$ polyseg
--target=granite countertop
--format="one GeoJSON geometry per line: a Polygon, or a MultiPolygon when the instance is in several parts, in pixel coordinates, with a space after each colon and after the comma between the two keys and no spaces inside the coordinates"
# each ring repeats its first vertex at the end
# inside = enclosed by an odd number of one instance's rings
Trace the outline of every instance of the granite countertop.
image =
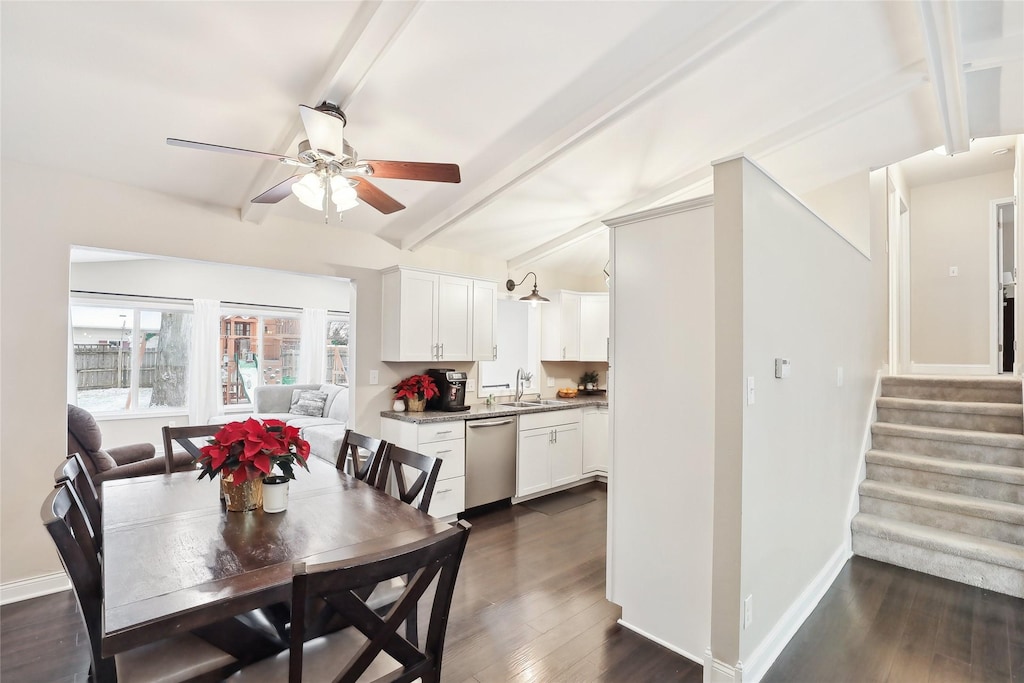
{"type": "Polygon", "coordinates": [[[561,401],[558,405],[545,405],[526,407],[511,407],[496,405],[488,408],[485,404],[473,405],[468,411],[452,412],[433,411],[409,412],[381,411],[381,417],[417,424],[443,422],[461,420],[469,420],[516,415],[528,413],[573,409],[588,406],[608,406],[607,395],[583,396],[572,399],[544,399],[561,401]]]}

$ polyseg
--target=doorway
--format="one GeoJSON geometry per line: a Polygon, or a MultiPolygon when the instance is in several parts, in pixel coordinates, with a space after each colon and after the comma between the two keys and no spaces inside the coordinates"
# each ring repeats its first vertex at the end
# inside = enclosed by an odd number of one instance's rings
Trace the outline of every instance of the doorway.
{"type": "Polygon", "coordinates": [[[991,205],[992,226],[995,232],[995,300],[998,330],[996,338],[997,350],[997,369],[1000,374],[1013,372],[1015,356],[1015,294],[1017,274],[1016,227],[1014,223],[1013,198],[1007,198],[993,201],[991,205]]]}

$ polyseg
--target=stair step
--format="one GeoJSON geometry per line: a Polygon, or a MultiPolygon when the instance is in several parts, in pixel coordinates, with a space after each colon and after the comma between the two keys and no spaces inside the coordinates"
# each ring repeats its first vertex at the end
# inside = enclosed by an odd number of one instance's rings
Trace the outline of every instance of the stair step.
{"type": "Polygon", "coordinates": [[[1018,403],[997,403],[974,401],[945,401],[922,399],[887,397],[882,396],[877,400],[878,422],[911,424],[980,431],[1020,434],[1024,431],[1024,406],[1018,403]]]}
{"type": "Polygon", "coordinates": [[[867,513],[859,513],[852,521],[854,554],[1014,596],[1024,598],[1024,547],[1017,545],[903,521],[886,519],[867,513]]]}
{"type": "Polygon", "coordinates": [[[998,465],[1024,467],[1024,435],[890,423],[876,422],[872,427],[872,447],[876,450],[914,454],[998,465]]]}
{"type": "Polygon", "coordinates": [[[1020,377],[959,377],[937,376],[892,376],[881,378],[881,396],[886,397],[894,397],[967,402],[993,402],[1021,404],[1024,400],[1022,396],[1022,385],[1020,377]]]}
{"type": "Polygon", "coordinates": [[[1024,504],[1024,468],[947,459],[913,454],[873,450],[866,454],[867,478],[871,480],[895,483],[940,491],[1020,504],[1024,504]]]}
{"type": "Polygon", "coordinates": [[[974,497],[925,489],[893,483],[866,480],[860,485],[861,511],[890,519],[900,520],[992,539],[1024,546],[1024,505],[999,501],[992,501],[974,497]]]}

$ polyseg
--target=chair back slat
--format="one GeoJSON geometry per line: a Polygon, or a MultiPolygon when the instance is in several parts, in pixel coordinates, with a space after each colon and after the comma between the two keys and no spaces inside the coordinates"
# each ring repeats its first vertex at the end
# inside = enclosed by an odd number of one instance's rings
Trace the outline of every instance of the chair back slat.
{"type": "Polygon", "coordinates": [[[400,500],[411,505],[419,498],[418,509],[424,512],[428,512],[434,489],[442,462],[440,458],[429,456],[394,445],[389,444],[384,457],[385,464],[378,481],[378,487],[386,491],[391,480],[394,484],[394,492],[400,500]],[[406,468],[413,470],[415,479],[409,482],[411,476],[406,468]]]}
{"type": "Polygon", "coordinates": [[[375,485],[380,472],[381,466],[388,443],[383,440],[357,433],[349,429],[345,433],[338,455],[336,465],[338,469],[345,470],[349,461],[352,463],[352,475],[362,481],[375,485]]]}
{"type": "Polygon", "coordinates": [[[83,461],[83,456],[76,452],[67,457],[64,463],[58,466],[54,474],[55,485],[68,480],[74,489],[84,509],[85,514],[91,527],[98,548],[102,548],[102,518],[100,501],[95,487],[83,461]]]}
{"type": "Polygon", "coordinates": [[[360,559],[314,565],[296,564],[293,581],[293,617],[290,646],[289,682],[301,683],[303,644],[305,639],[307,606],[315,599],[327,601],[346,621],[368,639],[334,680],[345,683],[357,681],[382,651],[403,665],[403,671],[386,678],[393,683],[418,679],[439,681],[445,633],[458,571],[465,549],[471,527],[463,520],[438,536],[360,559]],[[365,603],[361,589],[401,576],[411,577],[403,593],[382,618],[365,603]],[[409,618],[415,618],[417,605],[436,578],[436,587],[430,607],[428,636],[422,649],[399,634],[398,627],[409,618]]]}
{"type": "Polygon", "coordinates": [[[42,521],[55,544],[61,561],[69,577],[90,642],[93,679],[101,682],[116,681],[113,658],[103,659],[100,650],[102,622],[102,571],[94,537],[77,494],[70,482],[66,481],[56,487],[44,501],[41,511],[42,521]]]}
{"type": "Polygon", "coordinates": [[[197,438],[214,436],[224,426],[219,424],[210,425],[179,426],[163,426],[162,432],[165,460],[165,473],[171,473],[174,457],[174,445],[177,444],[196,460],[201,456],[200,447],[192,440],[197,438]]]}

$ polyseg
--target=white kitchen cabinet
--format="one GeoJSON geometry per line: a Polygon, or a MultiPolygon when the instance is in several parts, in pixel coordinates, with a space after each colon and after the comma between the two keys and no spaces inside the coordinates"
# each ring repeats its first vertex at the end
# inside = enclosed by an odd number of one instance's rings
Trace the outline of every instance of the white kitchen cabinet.
{"type": "Polygon", "coordinates": [[[609,415],[607,406],[591,406],[583,409],[583,474],[607,474],[608,468],[609,442],[609,415]]]}
{"type": "Polygon", "coordinates": [[[496,334],[497,314],[498,284],[491,281],[473,280],[472,330],[473,361],[491,361],[497,358],[496,334]]]}
{"type": "Polygon", "coordinates": [[[546,361],[608,361],[609,301],[607,293],[590,293],[562,291],[552,294],[551,303],[544,305],[542,316],[542,331],[541,360],[546,361]]]}
{"type": "Polygon", "coordinates": [[[589,293],[580,295],[579,338],[579,361],[608,361],[608,345],[610,311],[608,294],[600,293],[589,293]]]}
{"type": "MultiPolygon", "coordinates": [[[[477,298],[475,287],[477,281],[469,278],[404,268],[396,268],[384,272],[382,276],[382,361],[469,361],[473,359],[475,342],[474,311],[477,298]]],[[[492,283],[496,297],[496,283],[492,283]]],[[[481,342],[486,341],[481,334],[481,342]]],[[[493,323],[491,337],[493,341],[493,323]]]]}
{"type": "MultiPolygon", "coordinates": [[[[441,458],[442,462],[428,512],[439,519],[451,517],[465,511],[465,420],[459,419],[444,422],[416,424],[388,418],[381,418],[381,438],[397,445],[429,456],[441,458]]],[[[414,478],[414,471],[408,470],[406,475],[414,478]]]]}
{"type": "Polygon", "coordinates": [[[523,497],[577,481],[582,477],[582,411],[578,409],[519,415],[517,473],[517,497],[523,497]]]}

